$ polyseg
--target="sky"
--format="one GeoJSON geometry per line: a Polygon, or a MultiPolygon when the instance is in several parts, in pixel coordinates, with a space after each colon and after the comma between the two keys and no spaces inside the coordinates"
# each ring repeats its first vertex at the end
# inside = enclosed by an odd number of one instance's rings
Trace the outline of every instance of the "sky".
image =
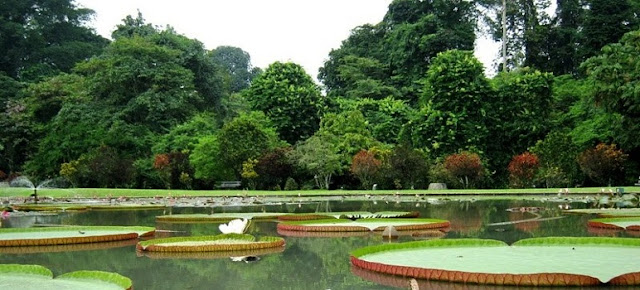
{"type": "MultiPolygon", "coordinates": [[[[316,79],[319,69],[327,58],[331,49],[339,48],[342,41],[349,36],[351,29],[367,23],[375,24],[380,22],[392,0],[183,0],[179,1],[159,0],[75,0],[79,7],[90,8],[96,12],[94,20],[88,24],[102,36],[110,39],[111,32],[128,15],[136,16],[139,10],[146,22],[163,27],[169,24],[179,33],[202,42],[210,50],[223,45],[239,47],[250,54],[253,66],[264,68],[276,61],[284,62],[289,61],[302,65],[308,74],[316,79]]],[[[480,40],[476,47],[476,55],[487,66],[497,54],[496,46],[489,40],[480,40]]]]}

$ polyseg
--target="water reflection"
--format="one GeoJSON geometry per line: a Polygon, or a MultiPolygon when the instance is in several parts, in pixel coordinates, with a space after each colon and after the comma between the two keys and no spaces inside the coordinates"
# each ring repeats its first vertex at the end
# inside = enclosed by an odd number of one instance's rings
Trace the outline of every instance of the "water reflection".
{"type": "MultiPolygon", "coordinates": [[[[315,237],[289,233],[279,232],[275,221],[258,221],[250,223],[249,234],[256,236],[284,236],[287,244],[282,251],[260,255],[260,261],[253,263],[238,263],[225,258],[197,256],[165,257],[137,256],[134,245],[66,250],[60,251],[53,249],[43,252],[9,251],[0,255],[0,263],[38,264],[53,270],[55,275],[80,270],[97,270],[115,272],[131,278],[135,289],[375,289],[409,288],[409,280],[395,277],[376,278],[352,270],[349,261],[349,253],[357,248],[389,242],[379,234],[366,233],[361,236],[351,236],[315,237]]],[[[282,203],[269,205],[212,207],[176,207],[171,209],[172,214],[223,212],[265,212],[304,213],[334,211],[365,211],[370,212],[393,211],[419,211],[421,217],[446,219],[452,222],[448,232],[414,233],[400,236],[392,242],[401,242],[427,238],[473,238],[496,239],[511,243],[524,238],[552,236],[597,236],[632,237],[630,231],[596,231],[587,227],[587,221],[594,216],[584,215],[563,215],[558,203],[537,198],[529,200],[441,200],[433,202],[409,200],[400,202],[391,202],[367,200],[359,201],[338,200],[319,202],[282,203]],[[541,207],[536,214],[506,211],[515,207],[541,207]],[[520,223],[516,221],[538,217],[535,221],[520,223]]],[[[92,225],[129,225],[154,226],[159,229],[158,236],[219,235],[218,223],[177,224],[173,223],[156,223],[155,216],[167,214],[161,210],[64,212],[53,216],[25,217],[11,217],[3,222],[3,227],[26,227],[39,224],[92,225]]],[[[474,289],[496,289],[495,286],[466,285],[428,281],[418,281],[421,289],[474,289]]],[[[589,208],[592,204],[580,202],[562,201],[570,204],[572,208],[589,208]]]]}

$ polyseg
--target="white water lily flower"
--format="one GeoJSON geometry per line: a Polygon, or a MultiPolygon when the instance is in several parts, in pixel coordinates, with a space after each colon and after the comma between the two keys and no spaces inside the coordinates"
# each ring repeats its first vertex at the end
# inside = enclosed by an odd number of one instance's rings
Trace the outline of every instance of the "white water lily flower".
{"type": "Polygon", "coordinates": [[[219,227],[220,231],[224,234],[232,233],[243,234],[245,231],[248,225],[248,219],[244,218],[242,219],[236,219],[232,220],[227,224],[223,224],[219,225],[219,227]]]}

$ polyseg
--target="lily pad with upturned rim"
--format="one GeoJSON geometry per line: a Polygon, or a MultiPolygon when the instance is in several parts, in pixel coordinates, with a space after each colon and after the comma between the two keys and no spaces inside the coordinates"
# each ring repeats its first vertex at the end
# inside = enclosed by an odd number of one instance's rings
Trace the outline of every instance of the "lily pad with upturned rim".
{"type": "Polygon", "coordinates": [[[138,255],[154,259],[218,259],[235,257],[254,256],[263,256],[271,254],[283,253],[285,249],[284,245],[279,247],[267,248],[249,250],[229,251],[219,251],[197,252],[162,252],[142,251],[138,251],[138,255]]]}
{"type": "Polygon", "coordinates": [[[438,219],[410,218],[406,219],[398,218],[389,219],[385,218],[379,219],[359,219],[354,221],[346,219],[333,219],[302,221],[293,221],[281,222],[277,225],[278,230],[287,231],[329,232],[383,231],[388,226],[394,226],[398,231],[446,228],[450,226],[450,221],[438,219]]]}
{"type": "Polygon", "coordinates": [[[293,221],[314,220],[335,218],[336,219],[345,218],[349,219],[356,218],[360,219],[375,218],[416,218],[419,216],[419,212],[391,211],[386,211],[373,213],[369,212],[361,211],[363,212],[326,212],[310,213],[288,214],[277,217],[280,221],[293,221]]]}
{"type": "Polygon", "coordinates": [[[0,246],[44,246],[73,244],[103,242],[118,241],[150,236],[154,234],[156,228],[150,227],[120,226],[65,226],[61,227],[37,228],[10,228],[0,229],[0,246]]]}
{"type": "Polygon", "coordinates": [[[618,209],[614,208],[605,208],[601,209],[578,209],[564,210],[563,213],[574,214],[596,214],[600,217],[640,217],[640,208],[622,208],[618,209]]]}
{"type": "Polygon", "coordinates": [[[267,213],[261,212],[259,213],[224,213],[202,214],[180,214],[170,215],[156,216],[156,222],[177,223],[195,223],[200,222],[204,223],[209,222],[228,222],[235,219],[263,220],[274,220],[281,216],[287,213],[267,213]]]}
{"type": "Polygon", "coordinates": [[[640,231],[640,217],[628,217],[624,218],[620,217],[618,218],[607,218],[593,219],[588,221],[588,225],[591,227],[601,228],[616,229],[624,229],[634,231],[640,231]]]}
{"type": "Polygon", "coordinates": [[[211,236],[174,237],[170,238],[156,239],[139,242],[135,248],[140,251],[175,252],[199,252],[222,251],[240,251],[282,247],[285,243],[284,239],[280,237],[261,237],[258,241],[254,236],[246,234],[235,234],[234,233],[211,236]]]}
{"type": "Polygon", "coordinates": [[[605,284],[620,285],[640,285],[640,259],[630,258],[640,256],[640,240],[627,238],[603,238],[593,237],[583,238],[561,237],[559,238],[538,238],[521,240],[510,246],[503,242],[495,240],[464,239],[435,240],[381,245],[362,248],[351,253],[351,263],[355,266],[382,273],[426,279],[479,284],[546,286],[584,286],[605,284]]]}
{"type": "Polygon", "coordinates": [[[116,273],[97,271],[78,271],[64,274],[59,276],[54,279],[53,274],[50,270],[42,266],[36,265],[0,264],[0,284],[7,289],[83,289],[107,290],[114,289],[132,289],[132,281],[128,278],[116,273]]]}

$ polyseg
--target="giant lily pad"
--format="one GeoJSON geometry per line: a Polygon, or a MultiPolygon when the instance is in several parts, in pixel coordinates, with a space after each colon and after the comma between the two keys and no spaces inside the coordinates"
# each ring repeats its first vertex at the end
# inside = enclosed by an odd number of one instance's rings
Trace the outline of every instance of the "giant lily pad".
{"type": "Polygon", "coordinates": [[[605,284],[626,285],[640,285],[640,259],[633,259],[640,255],[640,240],[621,238],[590,238],[538,238],[521,240],[510,246],[501,241],[493,240],[467,239],[434,240],[372,246],[359,249],[351,253],[351,263],[355,266],[376,272],[424,279],[481,284],[547,286],[581,286],[605,284]]]}
{"type": "Polygon", "coordinates": [[[575,214],[596,214],[601,217],[640,217],[640,208],[619,208],[621,209],[613,208],[605,208],[601,209],[577,209],[565,210],[564,213],[575,214]]]}
{"type": "Polygon", "coordinates": [[[66,252],[100,250],[110,249],[137,245],[137,239],[130,239],[128,240],[90,243],[76,244],[55,245],[47,246],[22,246],[0,247],[0,253],[9,254],[24,254],[43,253],[66,252]]]}
{"type": "Polygon", "coordinates": [[[343,218],[352,219],[357,218],[361,219],[368,218],[414,218],[419,216],[419,212],[405,212],[386,211],[382,212],[378,212],[374,213],[368,212],[326,212],[312,213],[290,214],[279,216],[278,219],[284,221],[292,221],[313,220],[324,219],[337,218],[335,219],[343,218]]]}
{"type": "Polygon", "coordinates": [[[268,213],[260,212],[258,213],[224,213],[202,214],[181,214],[157,216],[156,219],[157,222],[174,223],[186,223],[209,222],[228,222],[235,219],[269,220],[273,220],[279,218],[277,217],[286,214],[284,213],[268,213]]]}
{"type": "Polygon", "coordinates": [[[359,219],[354,221],[346,219],[333,219],[302,221],[292,221],[282,222],[277,225],[278,230],[287,231],[327,232],[355,232],[382,231],[389,226],[393,226],[397,231],[412,230],[419,230],[441,228],[445,228],[450,225],[449,221],[438,219],[429,219],[417,218],[403,219],[399,218],[393,219],[382,219],[375,218],[371,219],[359,219]]]}
{"type": "Polygon", "coordinates": [[[282,247],[285,243],[283,238],[279,237],[263,237],[256,241],[254,236],[246,234],[235,234],[224,234],[212,236],[176,237],[150,240],[139,242],[136,248],[140,251],[175,252],[199,252],[222,251],[240,251],[282,247]]]}
{"type": "Polygon", "coordinates": [[[37,265],[28,265],[4,264],[0,266],[0,284],[5,289],[94,289],[98,290],[123,289],[132,289],[132,281],[128,278],[115,273],[96,271],[81,271],[73,272],[61,275],[53,280],[53,273],[47,268],[37,265]]]}
{"type": "Polygon", "coordinates": [[[640,217],[625,217],[627,218],[621,217],[623,218],[607,218],[595,219],[589,220],[588,225],[591,227],[603,228],[616,229],[623,229],[635,231],[640,231],[640,217]]]}
{"type": "Polygon", "coordinates": [[[62,227],[38,228],[12,228],[0,229],[0,246],[34,246],[57,245],[87,243],[117,241],[121,240],[134,239],[143,236],[150,236],[154,234],[155,228],[151,227],[108,226],[64,226],[62,227]]]}
{"type": "Polygon", "coordinates": [[[138,251],[138,255],[147,257],[153,259],[218,259],[235,257],[258,256],[264,256],[264,255],[280,253],[284,252],[285,248],[283,245],[279,247],[265,248],[249,250],[231,251],[218,251],[196,252],[162,252],[142,251],[138,251]]]}

